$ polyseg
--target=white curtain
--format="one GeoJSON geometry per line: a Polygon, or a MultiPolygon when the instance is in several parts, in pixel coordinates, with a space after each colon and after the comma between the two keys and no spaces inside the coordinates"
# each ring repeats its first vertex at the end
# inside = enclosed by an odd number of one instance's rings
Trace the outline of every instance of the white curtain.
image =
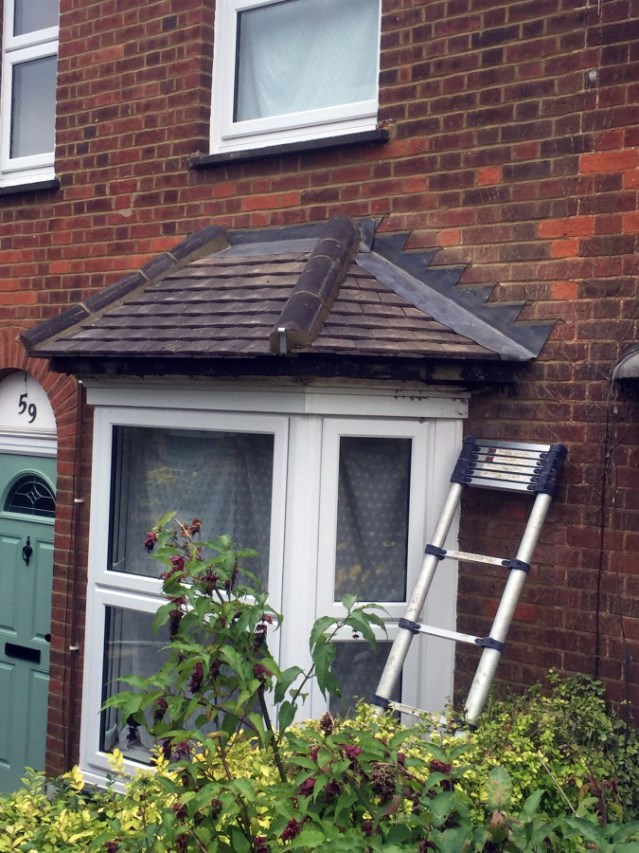
{"type": "Polygon", "coordinates": [[[112,556],[112,570],[157,577],[163,566],[150,558],[144,548],[144,536],[162,514],[175,510],[180,521],[189,524],[195,517],[202,520],[202,538],[211,539],[222,534],[231,534],[237,547],[257,549],[259,557],[246,561],[246,565],[266,586],[268,575],[274,438],[271,434],[190,431],[130,427],[119,430],[118,473],[116,477],[112,556]]]}
{"type": "Polygon", "coordinates": [[[368,100],[377,97],[379,0],[285,0],[279,3],[241,12],[239,18],[237,83],[235,121],[274,116],[368,100]]]}
{"type": "Polygon", "coordinates": [[[402,438],[362,437],[341,437],[340,444],[335,578],[335,600],[339,601],[347,593],[355,594],[361,600],[384,602],[404,600],[406,593],[406,572],[411,452],[411,440],[402,438]]]}

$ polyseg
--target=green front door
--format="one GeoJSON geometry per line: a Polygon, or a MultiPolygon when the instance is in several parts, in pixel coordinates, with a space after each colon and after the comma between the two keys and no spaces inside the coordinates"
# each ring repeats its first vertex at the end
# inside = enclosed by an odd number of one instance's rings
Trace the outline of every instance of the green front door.
{"type": "Polygon", "coordinates": [[[0,454],[0,793],[17,790],[26,767],[44,769],[49,672],[49,652],[53,561],[53,529],[55,506],[54,492],[56,467],[56,459],[21,455],[0,454]]]}

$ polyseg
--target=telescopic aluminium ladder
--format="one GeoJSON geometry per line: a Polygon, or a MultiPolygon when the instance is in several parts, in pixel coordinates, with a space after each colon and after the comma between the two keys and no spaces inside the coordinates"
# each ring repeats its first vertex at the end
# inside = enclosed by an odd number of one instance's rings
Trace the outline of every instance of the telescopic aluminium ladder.
{"type": "Polygon", "coordinates": [[[399,620],[397,636],[391,648],[373,702],[379,706],[412,714],[424,713],[418,709],[391,700],[393,690],[398,681],[413,637],[417,634],[426,634],[478,646],[483,650],[465,705],[465,716],[469,726],[475,724],[485,704],[504,646],[506,638],[540,533],[553,496],[567,449],[560,444],[519,443],[466,437],[451,478],[451,486],[431,541],[426,547],[422,568],[408,604],[405,617],[399,620]],[[419,623],[420,615],[437,568],[443,558],[499,566],[509,569],[508,579],[488,637],[478,637],[419,623]],[[512,558],[501,558],[450,550],[443,547],[465,487],[495,489],[510,492],[528,492],[536,495],[516,556],[512,558]]]}

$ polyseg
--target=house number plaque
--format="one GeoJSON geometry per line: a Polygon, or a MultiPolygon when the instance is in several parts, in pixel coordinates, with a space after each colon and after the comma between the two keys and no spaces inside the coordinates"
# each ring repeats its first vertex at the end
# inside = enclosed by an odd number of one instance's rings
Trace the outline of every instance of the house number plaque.
{"type": "Polygon", "coordinates": [[[4,433],[27,436],[31,434],[40,436],[55,435],[56,429],[55,418],[52,408],[45,391],[37,381],[27,373],[21,371],[17,371],[8,375],[0,384],[0,434],[4,433]]]}

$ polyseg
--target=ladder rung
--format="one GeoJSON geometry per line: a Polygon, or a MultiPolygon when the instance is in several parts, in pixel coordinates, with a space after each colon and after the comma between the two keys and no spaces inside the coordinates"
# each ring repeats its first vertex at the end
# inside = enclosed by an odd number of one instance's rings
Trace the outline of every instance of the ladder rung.
{"type": "Polygon", "coordinates": [[[433,626],[425,625],[421,623],[413,622],[404,618],[400,618],[398,622],[398,626],[414,633],[421,633],[468,644],[483,647],[488,647],[503,651],[504,644],[489,637],[479,637],[433,626]]]}
{"type": "Polygon", "coordinates": [[[395,711],[409,714],[416,717],[429,716],[429,712],[423,710],[416,707],[392,700],[387,700],[374,694],[371,698],[371,703],[381,707],[395,711]]]}
{"type": "Polygon", "coordinates": [[[502,558],[465,552],[445,549],[444,558],[448,558],[457,560],[494,565],[502,567],[507,567],[509,560],[502,558]]]}

